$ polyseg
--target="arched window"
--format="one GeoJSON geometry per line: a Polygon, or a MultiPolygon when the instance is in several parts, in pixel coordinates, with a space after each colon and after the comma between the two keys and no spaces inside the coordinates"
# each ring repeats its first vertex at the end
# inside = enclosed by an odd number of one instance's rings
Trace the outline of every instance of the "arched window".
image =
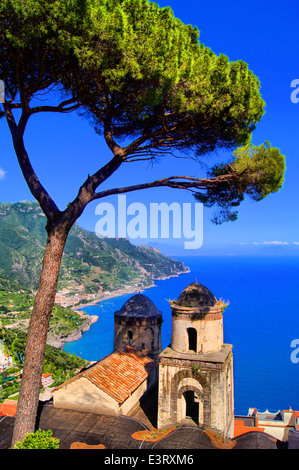
{"type": "Polygon", "coordinates": [[[145,328],[143,336],[144,346],[143,346],[148,352],[154,350],[154,332],[152,328],[148,327],[146,328],[145,328]]]}
{"type": "Polygon", "coordinates": [[[195,328],[189,327],[191,328],[187,328],[188,338],[188,350],[192,351],[197,352],[197,332],[195,328]]]}
{"type": "Polygon", "coordinates": [[[133,332],[130,330],[129,329],[127,334],[128,336],[128,340],[133,340],[133,332]]]}

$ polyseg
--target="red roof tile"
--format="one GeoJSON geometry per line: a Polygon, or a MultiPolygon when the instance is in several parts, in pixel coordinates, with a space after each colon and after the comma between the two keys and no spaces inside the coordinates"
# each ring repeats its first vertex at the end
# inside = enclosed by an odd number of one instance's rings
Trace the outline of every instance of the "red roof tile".
{"type": "Polygon", "coordinates": [[[101,360],[91,367],[79,373],[78,375],[66,382],[56,389],[57,390],[74,381],[83,377],[88,380],[119,403],[123,403],[141,384],[148,376],[151,371],[156,367],[157,363],[145,355],[128,346],[124,351],[115,351],[101,360]]]}
{"type": "Polygon", "coordinates": [[[0,416],[10,416],[12,417],[16,415],[17,407],[17,401],[7,399],[2,403],[0,405],[0,416]]]}

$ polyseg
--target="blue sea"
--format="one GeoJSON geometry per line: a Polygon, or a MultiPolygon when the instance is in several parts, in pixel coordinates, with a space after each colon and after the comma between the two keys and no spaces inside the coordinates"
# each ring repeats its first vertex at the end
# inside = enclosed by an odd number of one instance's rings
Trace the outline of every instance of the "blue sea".
{"type": "MultiPolygon", "coordinates": [[[[171,342],[171,312],[168,300],[177,299],[182,290],[189,284],[196,281],[208,287],[218,299],[222,298],[231,302],[224,313],[224,342],[233,345],[234,363],[235,415],[246,415],[250,406],[262,411],[268,410],[274,412],[291,407],[295,410],[299,410],[299,291],[298,287],[299,275],[299,257],[269,256],[199,256],[178,258],[190,267],[190,272],[165,280],[155,281],[155,287],[144,290],[144,294],[148,296],[163,313],[162,338],[163,349],[171,342]]],[[[99,305],[82,308],[90,315],[98,315],[100,319],[77,341],[65,344],[64,350],[92,361],[98,360],[113,351],[114,314],[132,294],[128,294],[102,301],[99,305]]]]}

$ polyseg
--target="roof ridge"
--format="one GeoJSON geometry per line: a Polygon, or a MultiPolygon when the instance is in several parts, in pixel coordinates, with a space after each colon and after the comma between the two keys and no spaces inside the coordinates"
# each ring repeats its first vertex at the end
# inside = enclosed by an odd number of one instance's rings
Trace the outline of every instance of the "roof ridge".
{"type": "Polygon", "coordinates": [[[56,388],[53,392],[83,377],[105,393],[109,395],[120,403],[123,403],[136,388],[147,378],[149,373],[157,366],[157,362],[145,354],[130,346],[122,350],[116,350],[88,368],[80,372],[75,376],[56,388]],[[111,372],[113,369],[113,375],[111,372]]]}

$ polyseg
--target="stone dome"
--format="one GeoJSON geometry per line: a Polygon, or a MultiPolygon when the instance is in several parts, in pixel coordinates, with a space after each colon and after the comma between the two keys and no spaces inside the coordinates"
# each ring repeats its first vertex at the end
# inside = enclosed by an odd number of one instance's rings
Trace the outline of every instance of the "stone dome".
{"type": "Polygon", "coordinates": [[[176,302],[177,306],[188,307],[213,307],[217,302],[215,297],[210,290],[201,284],[196,282],[187,286],[182,292],[176,302]]]}
{"type": "Polygon", "coordinates": [[[132,297],[126,301],[120,310],[115,312],[115,315],[121,317],[132,317],[136,318],[153,317],[161,316],[162,314],[156,307],[152,301],[146,296],[142,294],[137,294],[132,297]]]}

